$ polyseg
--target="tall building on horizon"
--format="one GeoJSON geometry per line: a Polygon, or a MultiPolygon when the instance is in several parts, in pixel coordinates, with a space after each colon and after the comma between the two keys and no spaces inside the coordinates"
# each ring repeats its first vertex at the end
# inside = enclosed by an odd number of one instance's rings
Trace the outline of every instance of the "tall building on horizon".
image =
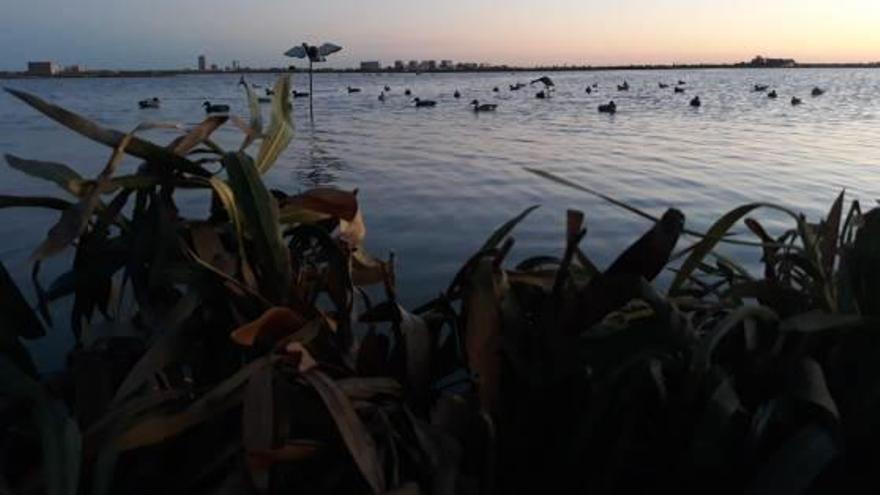
{"type": "Polygon", "coordinates": [[[207,70],[206,58],[205,55],[199,55],[198,58],[198,69],[199,71],[203,71],[207,70]]]}

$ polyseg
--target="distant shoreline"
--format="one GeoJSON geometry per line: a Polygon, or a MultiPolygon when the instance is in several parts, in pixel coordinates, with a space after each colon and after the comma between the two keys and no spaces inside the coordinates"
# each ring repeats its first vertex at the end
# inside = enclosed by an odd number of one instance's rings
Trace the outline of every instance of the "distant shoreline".
{"type": "MultiPolygon", "coordinates": [[[[772,70],[789,69],[880,69],[880,62],[872,63],[809,63],[783,67],[770,67],[745,64],[716,64],[593,66],[568,66],[522,67],[494,66],[482,68],[431,70],[414,71],[406,70],[387,70],[335,69],[329,68],[315,69],[315,73],[409,74],[483,73],[538,72],[575,72],[663,70],[752,69],[772,70]]],[[[87,78],[135,78],[172,77],[184,75],[237,75],[293,73],[305,73],[306,69],[266,68],[264,69],[209,70],[204,71],[190,70],[103,70],[72,73],[61,73],[53,75],[37,75],[24,72],[0,72],[0,79],[64,79],[87,78]]]]}

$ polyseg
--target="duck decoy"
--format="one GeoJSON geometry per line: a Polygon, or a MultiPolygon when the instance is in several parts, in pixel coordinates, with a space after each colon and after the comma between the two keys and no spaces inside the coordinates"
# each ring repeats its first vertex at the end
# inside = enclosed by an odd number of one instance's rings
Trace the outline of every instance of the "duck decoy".
{"type": "Polygon", "coordinates": [[[421,99],[417,97],[412,101],[415,103],[415,107],[432,107],[436,106],[436,102],[432,100],[421,100],[421,99]]]}
{"type": "Polygon", "coordinates": [[[551,78],[547,76],[543,76],[541,77],[531,81],[530,84],[534,84],[540,82],[545,86],[545,89],[555,87],[555,84],[551,78]]]}
{"type": "Polygon", "coordinates": [[[592,86],[594,88],[598,88],[598,83],[593,83],[592,86]]]}
{"type": "Polygon", "coordinates": [[[348,94],[357,93],[361,92],[361,89],[359,88],[348,86],[347,89],[348,94]]]}
{"type": "Polygon", "coordinates": [[[307,97],[311,94],[308,92],[299,92],[294,90],[293,93],[293,97],[296,98],[302,98],[307,97]]]}
{"type": "Polygon", "coordinates": [[[265,88],[265,92],[266,96],[273,96],[275,93],[273,89],[269,88],[265,88]]]}
{"type": "Polygon", "coordinates": [[[495,86],[497,87],[494,87],[492,91],[497,93],[497,92],[501,91],[499,89],[499,87],[495,86]]]}
{"type": "Polygon", "coordinates": [[[454,95],[453,93],[454,98],[459,98],[461,97],[461,93],[457,90],[455,90],[454,95]]]}
{"type": "Polygon", "coordinates": [[[384,90],[379,94],[378,99],[380,102],[384,102],[386,98],[384,90]]]}
{"type": "Polygon", "coordinates": [[[411,90],[407,88],[404,93],[406,96],[410,96],[411,94],[411,90]]]}
{"type": "Polygon", "coordinates": [[[768,98],[774,99],[778,97],[776,90],[772,90],[767,94],[768,98]]]}
{"type": "Polygon", "coordinates": [[[669,85],[665,83],[658,83],[659,88],[661,89],[665,89],[669,87],[669,85]]]}
{"type": "Polygon", "coordinates": [[[682,80],[678,80],[678,85],[685,85],[686,83],[686,82],[682,80]]]}
{"type": "Polygon", "coordinates": [[[621,85],[618,85],[617,87],[618,91],[627,91],[629,90],[629,86],[627,81],[623,81],[625,82],[621,85]]]}
{"type": "Polygon", "coordinates": [[[151,109],[159,108],[160,104],[160,100],[154,96],[153,98],[149,99],[142,100],[138,102],[139,108],[144,109],[153,108],[151,109]]]}
{"type": "Polygon", "coordinates": [[[690,100],[690,106],[693,107],[699,107],[701,106],[701,102],[699,96],[695,96],[694,98],[690,100]]]}
{"type": "Polygon", "coordinates": [[[586,87],[585,91],[587,94],[591,94],[592,93],[592,89],[589,85],[588,87],[586,87]]]}
{"type": "Polygon", "coordinates": [[[539,99],[545,99],[547,96],[546,92],[543,89],[535,94],[535,97],[539,99]]]}
{"type": "Polygon", "coordinates": [[[258,102],[261,103],[269,103],[271,102],[271,98],[267,97],[258,97],[258,102]]]}
{"type": "Polygon", "coordinates": [[[753,90],[756,92],[763,92],[767,90],[769,86],[765,85],[755,84],[753,90]]]}
{"type": "Polygon", "coordinates": [[[497,106],[496,104],[480,104],[478,100],[474,99],[471,103],[472,104],[475,112],[483,112],[492,111],[496,110],[497,106]]]}
{"type": "Polygon", "coordinates": [[[677,86],[674,89],[674,93],[684,93],[685,91],[685,89],[677,86]]]}
{"type": "Polygon", "coordinates": [[[518,82],[510,86],[509,84],[509,87],[510,91],[517,91],[522,88],[526,86],[524,85],[526,84],[518,82]]]}
{"type": "Polygon", "coordinates": [[[616,113],[616,105],[614,101],[611,101],[607,104],[603,104],[598,106],[598,111],[601,113],[607,113],[612,114],[616,113]]]}
{"type": "Polygon", "coordinates": [[[386,92],[390,92],[391,90],[390,86],[386,85],[384,87],[384,91],[386,92]]]}
{"type": "Polygon", "coordinates": [[[792,96],[791,103],[793,106],[800,105],[802,102],[801,98],[793,97],[792,96]]]}
{"type": "Polygon", "coordinates": [[[811,95],[815,97],[823,95],[826,91],[823,89],[818,87],[814,87],[811,92],[811,95]]]}
{"type": "Polygon", "coordinates": [[[203,102],[203,106],[205,109],[206,113],[225,113],[229,112],[229,106],[221,104],[212,104],[208,101],[203,102]]]}

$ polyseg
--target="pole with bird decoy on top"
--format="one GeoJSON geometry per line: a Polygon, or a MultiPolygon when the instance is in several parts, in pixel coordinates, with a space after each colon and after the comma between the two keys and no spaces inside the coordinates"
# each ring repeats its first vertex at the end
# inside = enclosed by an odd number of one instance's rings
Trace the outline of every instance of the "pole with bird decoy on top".
{"type": "Polygon", "coordinates": [[[299,58],[307,58],[309,62],[309,97],[310,119],[314,123],[313,100],[313,63],[326,61],[326,56],[342,50],[342,47],[331,43],[325,43],[320,46],[313,45],[303,42],[301,45],[295,46],[284,53],[285,56],[299,58]]]}

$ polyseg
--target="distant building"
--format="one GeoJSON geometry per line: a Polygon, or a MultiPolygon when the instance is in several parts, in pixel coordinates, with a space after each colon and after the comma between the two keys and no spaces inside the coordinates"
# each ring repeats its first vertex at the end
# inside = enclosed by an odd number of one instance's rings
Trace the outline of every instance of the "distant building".
{"type": "Polygon", "coordinates": [[[405,65],[403,61],[401,60],[396,60],[394,63],[394,70],[398,71],[402,71],[405,69],[405,65]]]}
{"type": "Polygon", "coordinates": [[[426,60],[422,61],[420,66],[421,70],[429,71],[434,70],[436,70],[437,66],[437,64],[435,60],[426,60]]]}
{"type": "Polygon", "coordinates": [[[360,71],[381,71],[381,65],[380,61],[362,61],[360,64],[360,71]]]}
{"type": "Polygon", "coordinates": [[[205,55],[199,55],[198,58],[198,70],[201,71],[205,71],[207,68],[206,58],[205,55]]]}
{"type": "Polygon", "coordinates": [[[785,58],[766,58],[760,55],[753,58],[747,65],[754,67],[767,67],[771,68],[788,67],[793,67],[797,65],[795,59],[785,58]]]}
{"type": "Polygon", "coordinates": [[[53,62],[47,61],[37,61],[35,62],[28,62],[28,74],[40,76],[53,76],[60,72],[59,66],[53,62]]]}
{"type": "Polygon", "coordinates": [[[419,62],[416,60],[410,60],[408,63],[408,67],[407,65],[408,70],[415,71],[419,70],[419,62]]]}
{"type": "Polygon", "coordinates": [[[240,61],[234,60],[232,62],[232,69],[237,71],[238,70],[240,69],[240,65],[239,62],[240,61]]]}
{"type": "Polygon", "coordinates": [[[452,60],[442,60],[440,63],[440,69],[445,70],[451,70],[454,68],[454,64],[452,60]]]}
{"type": "Polygon", "coordinates": [[[211,64],[210,69],[213,71],[218,71],[219,69],[218,65],[216,64],[211,64]]]}
{"type": "Polygon", "coordinates": [[[76,74],[86,72],[86,67],[83,65],[79,64],[75,64],[73,65],[67,66],[63,69],[65,73],[76,74]]]}

